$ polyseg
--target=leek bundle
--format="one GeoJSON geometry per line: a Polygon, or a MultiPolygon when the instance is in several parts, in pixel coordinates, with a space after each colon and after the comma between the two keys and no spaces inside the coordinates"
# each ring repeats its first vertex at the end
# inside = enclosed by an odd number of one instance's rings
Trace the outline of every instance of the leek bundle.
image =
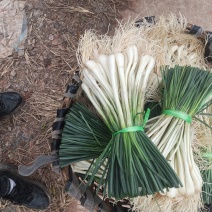
{"type": "Polygon", "coordinates": [[[212,93],[212,74],[208,71],[204,71],[198,68],[176,66],[173,68],[162,70],[163,85],[161,105],[162,105],[162,115],[159,116],[156,122],[152,124],[148,130],[147,134],[152,140],[166,159],[169,160],[171,165],[179,177],[183,185],[184,186],[178,189],[173,188],[166,192],[166,195],[171,198],[184,195],[193,195],[201,192],[202,184],[202,178],[199,169],[194,161],[193,154],[191,146],[194,134],[191,122],[195,115],[201,112],[211,104],[209,100],[212,93]]]}
{"type": "Polygon", "coordinates": [[[90,60],[86,61],[84,65],[85,67],[82,71],[82,88],[98,113],[111,132],[112,138],[108,143],[101,155],[97,158],[91,166],[88,172],[90,173],[88,184],[91,184],[94,177],[102,165],[106,167],[98,186],[104,186],[104,195],[118,199],[125,197],[132,197],[142,195],[154,194],[156,192],[163,192],[163,190],[175,187],[178,188],[181,184],[178,178],[166,160],[161,154],[156,147],[144,132],[144,128],[149,115],[149,111],[144,112],[144,102],[147,83],[150,74],[153,69],[155,62],[151,56],[147,55],[138,57],[136,45],[128,48],[124,54],[120,53],[112,54],[108,56],[104,55],[100,55],[96,61],[90,60]]]}
{"type": "Polygon", "coordinates": [[[147,133],[158,146],[164,155],[170,162],[172,166],[182,181],[183,187],[178,189],[171,189],[167,192],[165,190],[165,195],[162,193],[158,193],[153,196],[133,198],[131,201],[133,205],[133,210],[141,212],[169,211],[176,212],[180,211],[185,212],[197,212],[202,207],[201,198],[201,187],[203,182],[199,170],[194,162],[194,157],[202,169],[205,160],[199,159],[196,156],[201,154],[196,150],[201,146],[200,141],[209,142],[211,143],[211,131],[208,127],[209,124],[206,120],[206,115],[203,119],[196,115],[201,112],[209,114],[210,112],[204,110],[212,103],[209,101],[211,94],[211,73],[196,68],[188,67],[181,67],[177,66],[167,70],[167,68],[162,71],[163,80],[161,88],[162,99],[159,104],[162,105],[162,113],[166,110],[170,109],[176,111],[181,111],[180,115],[184,114],[188,119],[188,113],[193,119],[192,123],[188,123],[181,118],[172,115],[162,114],[149,120],[147,124],[148,131],[147,133]],[[191,148],[195,149],[195,156],[193,153],[191,148]],[[191,193],[192,189],[194,191],[195,188],[195,192],[191,193]]]}

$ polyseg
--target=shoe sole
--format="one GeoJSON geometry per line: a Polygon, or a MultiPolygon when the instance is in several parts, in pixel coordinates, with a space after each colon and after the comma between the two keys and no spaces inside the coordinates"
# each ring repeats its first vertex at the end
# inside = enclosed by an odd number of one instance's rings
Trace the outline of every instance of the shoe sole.
{"type": "MultiPolygon", "coordinates": [[[[45,192],[49,200],[49,204],[50,203],[50,199],[51,199],[46,187],[36,181],[28,179],[27,178],[22,176],[19,174],[18,173],[17,169],[14,165],[10,164],[0,164],[0,171],[9,171],[15,175],[19,176],[19,178],[24,180],[25,181],[29,183],[35,184],[37,186],[45,192]]],[[[33,209],[35,208],[30,208],[33,209]]],[[[42,209],[37,209],[40,210],[42,209]]],[[[25,206],[24,204],[23,206],[25,206]]]]}

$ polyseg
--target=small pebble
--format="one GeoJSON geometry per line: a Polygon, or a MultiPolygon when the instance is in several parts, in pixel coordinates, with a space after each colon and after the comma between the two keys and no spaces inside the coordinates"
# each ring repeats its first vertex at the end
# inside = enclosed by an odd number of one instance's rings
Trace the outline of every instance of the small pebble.
{"type": "Polygon", "coordinates": [[[9,153],[8,156],[10,158],[12,158],[13,157],[11,153],[9,153]]]}
{"type": "Polygon", "coordinates": [[[16,76],[16,71],[14,70],[12,70],[10,74],[12,77],[16,76]]]}
{"type": "Polygon", "coordinates": [[[32,43],[30,39],[27,40],[28,45],[31,45],[32,43]]]}
{"type": "Polygon", "coordinates": [[[49,36],[49,40],[53,40],[54,38],[54,37],[51,33],[49,36]]]}
{"type": "Polygon", "coordinates": [[[24,49],[20,49],[18,52],[18,56],[20,57],[24,56],[24,52],[25,54],[24,49]]]}

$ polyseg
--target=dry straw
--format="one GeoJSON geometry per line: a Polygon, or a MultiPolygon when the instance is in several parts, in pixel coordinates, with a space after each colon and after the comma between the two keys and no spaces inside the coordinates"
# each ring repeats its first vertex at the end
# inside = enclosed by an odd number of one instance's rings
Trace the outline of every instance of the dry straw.
{"type": "Polygon", "coordinates": [[[119,25],[115,32],[114,36],[111,37],[107,35],[99,35],[94,31],[90,30],[85,33],[81,38],[77,52],[78,63],[82,67],[87,60],[96,60],[99,55],[103,54],[107,55],[125,51],[129,46],[136,45],[138,49],[138,54],[147,54],[153,56],[156,60],[157,73],[159,73],[160,67],[162,65],[168,65],[173,66],[177,64],[182,66],[187,65],[193,66],[205,69],[209,67],[205,63],[204,56],[204,46],[201,40],[198,39],[190,34],[185,33],[187,22],[185,18],[181,15],[178,17],[173,14],[166,16],[161,16],[157,21],[155,25],[150,25],[145,22],[140,28],[135,27],[134,21],[129,21],[125,24],[119,23],[119,25]]]}

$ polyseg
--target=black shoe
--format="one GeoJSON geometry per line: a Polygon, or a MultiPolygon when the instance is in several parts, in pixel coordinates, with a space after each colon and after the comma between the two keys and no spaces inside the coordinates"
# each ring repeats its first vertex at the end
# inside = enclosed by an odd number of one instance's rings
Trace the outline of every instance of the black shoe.
{"type": "Polygon", "coordinates": [[[0,94],[0,116],[2,116],[10,114],[14,112],[19,109],[22,105],[23,101],[23,99],[20,94],[19,94],[15,92],[3,92],[1,93],[0,94]]]}
{"type": "Polygon", "coordinates": [[[13,180],[16,184],[16,185],[12,190],[10,194],[2,197],[3,199],[8,200],[15,204],[22,205],[28,208],[34,209],[38,209],[40,210],[45,209],[49,206],[50,200],[50,198],[44,187],[36,182],[31,181],[21,176],[15,171],[13,167],[6,165],[1,165],[0,168],[0,176],[5,176],[13,180]]]}

